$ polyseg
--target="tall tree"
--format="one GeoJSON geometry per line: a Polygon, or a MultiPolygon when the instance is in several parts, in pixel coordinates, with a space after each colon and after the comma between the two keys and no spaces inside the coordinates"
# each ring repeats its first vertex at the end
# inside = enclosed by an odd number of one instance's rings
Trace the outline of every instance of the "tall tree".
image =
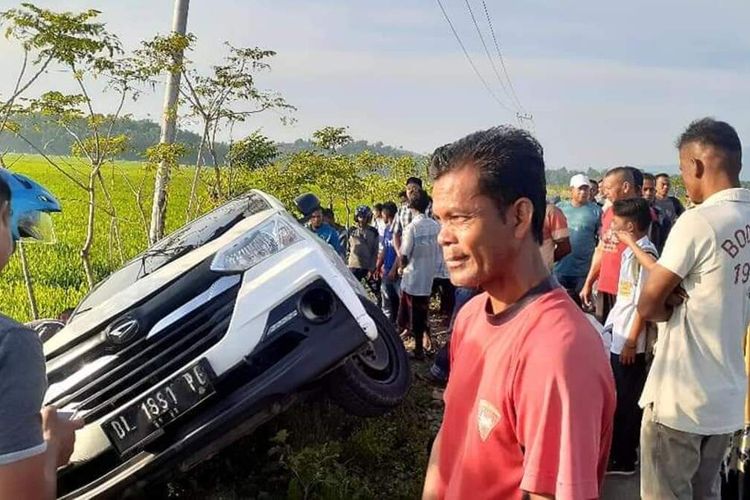
{"type": "Polygon", "coordinates": [[[313,133],[313,142],[316,146],[333,154],[334,154],[343,146],[353,141],[353,139],[347,132],[347,127],[339,127],[327,126],[318,130],[313,133]]]}

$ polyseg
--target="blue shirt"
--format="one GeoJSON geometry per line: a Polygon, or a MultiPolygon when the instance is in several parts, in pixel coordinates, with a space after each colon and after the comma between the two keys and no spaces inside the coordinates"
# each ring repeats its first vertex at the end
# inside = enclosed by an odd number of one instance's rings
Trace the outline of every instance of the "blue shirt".
{"type": "Polygon", "coordinates": [[[382,243],[382,247],[384,254],[383,267],[386,274],[391,270],[397,259],[397,253],[393,242],[394,231],[392,226],[389,225],[384,228],[382,243]]]}
{"type": "Polygon", "coordinates": [[[581,277],[587,276],[595,248],[597,244],[597,239],[601,224],[602,209],[595,203],[591,203],[575,208],[570,201],[563,201],[557,205],[562,211],[567,219],[571,249],[571,253],[566,256],[555,265],[554,272],[556,276],[581,277]]]}
{"type": "Polygon", "coordinates": [[[332,227],[326,223],[322,223],[321,226],[316,229],[310,227],[311,231],[312,231],[334,248],[335,251],[340,254],[342,253],[342,248],[340,240],[339,233],[332,227]]]}

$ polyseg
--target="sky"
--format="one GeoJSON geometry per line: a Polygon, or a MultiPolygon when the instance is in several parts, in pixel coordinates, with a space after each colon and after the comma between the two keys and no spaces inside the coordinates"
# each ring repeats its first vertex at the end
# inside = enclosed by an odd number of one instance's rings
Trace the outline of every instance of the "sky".
{"type": "MultiPolygon", "coordinates": [[[[654,167],[676,165],[675,137],[696,117],[713,116],[730,122],[744,139],[750,135],[750,3],[746,0],[677,0],[610,2],[598,0],[485,0],[509,76],[523,109],[533,116],[533,130],[544,147],[547,166],[602,169],[623,164],[654,167]]],[[[327,125],[348,126],[352,136],[424,153],[473,131],[504,123],[518,123],[514,113],[497,103],[471,68],[435,0],[191,0],[187,29],[198,37],[196,50],[189,56],[201,70],[222,61],[225,40],[236,46],[257,46],[277,51],[271,70],[256,77],[260,88],[276,90],[298,108],[295,125],[283,125],[275,112],[258,115],[234,133],[239,136],[258,128],[278,142],[310,137],[313,131],[327,125]]],[[[36,5],[61,10],[100,9],[102,19],[130,50],[142,40],[170,30],[173,4],[168,0],[125,0],[121,1],[45,0],[36,5]]],[[[466,0],[441,0],[463,43],[492,92],[508,107],[516,107],[500,86],[472,22],[466,0]]],[[[4,38],[0,41],[0,96],[12,88],[21,53],[4,38]]],[[[135,116],[159,119],[164,88],[158,87],[125,109],[135,116]]],[[[490,36],[481,0],[468,0],[496,64],[500,67],[490,36]]],[[[60,85],[65,75],[52,71],[31,90],[38,92],[60,85]]],[[[113,106],[111,95],[100,95],[96,101],[104,111],[113,106]]],[[[0,0],[0,10],[17,6],[16,2],[0,0]]],[[[749,166],[742,177],[750,178],[749,166]]]]}

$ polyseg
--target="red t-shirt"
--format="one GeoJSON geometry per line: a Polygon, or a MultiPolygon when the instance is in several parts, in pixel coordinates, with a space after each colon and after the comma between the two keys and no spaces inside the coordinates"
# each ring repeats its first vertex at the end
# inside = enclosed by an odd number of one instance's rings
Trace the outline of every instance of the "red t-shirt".
{"type": "Polygon", "coordinates": [[[603,251],[601,263],[600,272],[598,279],[598,290],[609,294],[616,295],[617,291],[620,272],[621,255],[628,246],[614,239],[614,233],[610,228],[614,215],[612,207],[606,210],[602,216],[602,221],[600,237],[603,244],[603,251]]]}
{"type": "Polygon", "coordinates": [[[498,316],[487,313],[488,295],[484,293],[474,298],[460,312],[455,322],[451,343],[451,375],[444,397],[446,403],[438,461],[440,474],[439,497],[451,499],[521,499],[522,491],[555,495],[557,499],[590,499],[599,497],[611,442],[615,397],[614,381],[601,338],[564,290],[547,280],[498,316]]]}

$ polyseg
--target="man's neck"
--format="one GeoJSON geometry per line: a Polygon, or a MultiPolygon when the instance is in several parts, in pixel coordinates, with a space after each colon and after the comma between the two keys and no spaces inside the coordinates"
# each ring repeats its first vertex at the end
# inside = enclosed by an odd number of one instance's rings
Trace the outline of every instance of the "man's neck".
{"type": "Polygon", "coordinates": [[[581,202],[574,200],[576,199],[571,199],[571,205],[576,208],[582,207],[583,206],[587,204],[589,202],[581,202]]]}
{"type": "Polygon", "coordinates": [[[664,200],[669,198],[669,195],[660,196],[658,193],[656,196],[656,200],[664,200]]]}
{"type": "Polygon", "coordinates": [[[707,183],[707,185],[704,190],[704,194],[703,199],[704,201],[715,194],[728,189],[738,188],[742,187],[740,181],[724,177],[719,177],[707,183]]]}
{"type": "Polygon", "coordinates": [[[490,283],[481,285],[489,295],[493,313],[499,314],[520,299],[532,288],[550,276],[549,272],[542,260],[537,246],[530,242],[525,248],[521,248],[517,257],[511,262],[502,263],[509,273],[490,283]]]}

